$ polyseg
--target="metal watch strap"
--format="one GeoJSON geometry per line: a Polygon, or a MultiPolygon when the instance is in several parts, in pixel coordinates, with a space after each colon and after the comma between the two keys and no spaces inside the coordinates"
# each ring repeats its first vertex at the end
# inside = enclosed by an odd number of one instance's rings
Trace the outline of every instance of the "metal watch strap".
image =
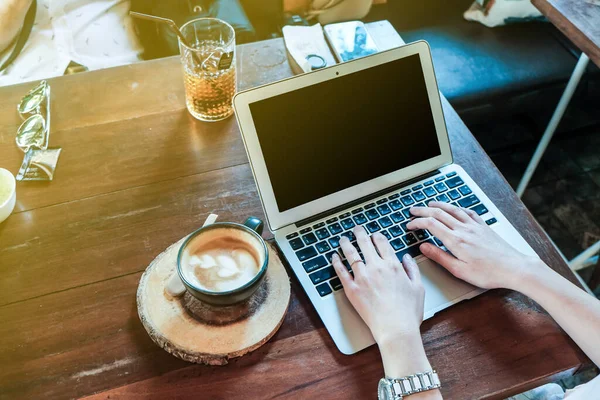
{"type": "Polygon", "coordinates": [[[441,387],[441,384],[437,372],[434,370],[423,372],[401,378],[385,378],[392,382],[392,390],[396,399],[401,399],[405,396],[429,390],[437,389],[441,387]]]}

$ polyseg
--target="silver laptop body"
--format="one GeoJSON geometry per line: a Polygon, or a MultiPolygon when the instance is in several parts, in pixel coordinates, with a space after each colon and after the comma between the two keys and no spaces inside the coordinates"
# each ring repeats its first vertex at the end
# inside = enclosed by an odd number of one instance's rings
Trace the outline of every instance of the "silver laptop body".
{"type": "Polygon", "coordinates": [[[371,333],[347,299],[330,262],[331,254],[337,251],[340,255],[339,240],[344,234],[351,239],[353,226],[362,225],[369,233],[382,232],[388,237],[399,258],[407,252],[416,257],[426,290],[425,319],[457,302],[474,297],[483,291],[453,277],[442,267],[420,255],[418,245],[427,240],[443,248],[442,243],[426,231],[412,232],[406,230],[410,206],[426,204],[432,200],[445,201],[477,211],[494,230],[522,253],[536,254],[465,171],[453,161],[429,48],[426,42],[417,42],[360,59],[238,93],[233,101],[236,115],[269,226],[279,247],[340,351],[350,355],[375,343],[371,333]]]}

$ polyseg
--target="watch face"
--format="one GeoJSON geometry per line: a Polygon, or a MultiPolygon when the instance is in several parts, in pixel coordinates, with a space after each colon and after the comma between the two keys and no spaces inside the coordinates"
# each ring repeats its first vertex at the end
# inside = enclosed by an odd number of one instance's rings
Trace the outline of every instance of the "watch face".
{"type": "Polygon", "coordinates": [[[386,379],[382,379],[379,381],[378,390],[378,399],[381,400],[393,400],[393,395],[391,391],[391,384],[386,379]]]}

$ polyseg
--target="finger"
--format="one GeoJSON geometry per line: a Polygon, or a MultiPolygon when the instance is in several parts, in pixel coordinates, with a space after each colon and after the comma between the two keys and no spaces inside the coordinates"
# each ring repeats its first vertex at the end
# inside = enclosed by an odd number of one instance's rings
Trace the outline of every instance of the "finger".
{"type": "Polygon", "coordinates": [[[358,226],[354,228],[354,233],[357,239],[357,242],[362,252],[364,259],[366,263],[376,262],[380,258],[376,251],[372,241],[362,226],[358,226]]]}
{"type": "Polygon", "coordinates": [[[352,244],[347,237],[342,237],[339,242],[343,253],[351,268],[355,272],[355,277],[360,274],[364,273],[363,266],[364,268],[364,263],[356,248],[352,244]]]}
{"type": "Polygon", "coordinates": [[[433,217],[421,217],[413,220],[406,225],[408,229],[413,230],[421,229],[425,229],[438,238],[443,242],[451,241],[454,234],[452,230],[433,217]]]}
{"type": "MultiPolygon", "coordinates": [[[[442,223],[450,229],[454,229],[458,227],[462,222],[444,210],[440,208],[435,207],[436,202],[431,202],[428,207],[414,207],[410,210],[412,214],[418,217],[422,217],[426,218],[429,217],[433,218],[442,223]]],[[[468,216],[465,216],[468,220],[468,216]]]]}
{"type": "Polygon", "coordinates": [[[474,211],[470,209],[464,209],[464,210],[470,218],[479,224],[486,226],[488,226],[487,225],[483,219],[474,211]]]}
{"type": "Polygon", "coordinates": [[[397,259],[394,251],[386,237],[380,233],[374,233],[371,238],[381,258],[386,259],[397,259]]]}
{"type": "Polygon", "coordinates": [[[453,256],[444,251],[440,248],[430,243],[424,243],[419,246],[421,251],[424,256],[439,264],[446,269],[455,276],[460,278],[461,267],[464,263],[453,256]]]}
{"type": "Polygon", "coordinates": [[[420,271],[416,262],[409,254],[405,254],[402,260],[402,264],[410,280],[419,284],[421,280],[420,271]]]}
{"type": "Polygon", "coordinates": [[[332,257],[332,264],[341,282],[344,287],[349,287],[349,283],[353,282],[353,278],[341,260],[341,259],[336,252],[332,257]]]}
{"type": "Polygon", "coordinates": [[[434,201],[436,202],[432,202],[427,206],[443,210],[457,220],[464,223],[469,222],[470,218],[464,210],[464,209],[445,202],[440,202],[434,201]]]}

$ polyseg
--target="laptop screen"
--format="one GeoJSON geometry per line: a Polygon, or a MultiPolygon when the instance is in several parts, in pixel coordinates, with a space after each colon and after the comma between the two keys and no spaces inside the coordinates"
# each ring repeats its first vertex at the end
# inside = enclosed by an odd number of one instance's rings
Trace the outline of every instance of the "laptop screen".
{"type": "Polygon", "coordinates": [[[419,56],[417,54],[252,103],[249,106],[279,211],[284,211],[437,156],[441,154],[419,56]]]}

